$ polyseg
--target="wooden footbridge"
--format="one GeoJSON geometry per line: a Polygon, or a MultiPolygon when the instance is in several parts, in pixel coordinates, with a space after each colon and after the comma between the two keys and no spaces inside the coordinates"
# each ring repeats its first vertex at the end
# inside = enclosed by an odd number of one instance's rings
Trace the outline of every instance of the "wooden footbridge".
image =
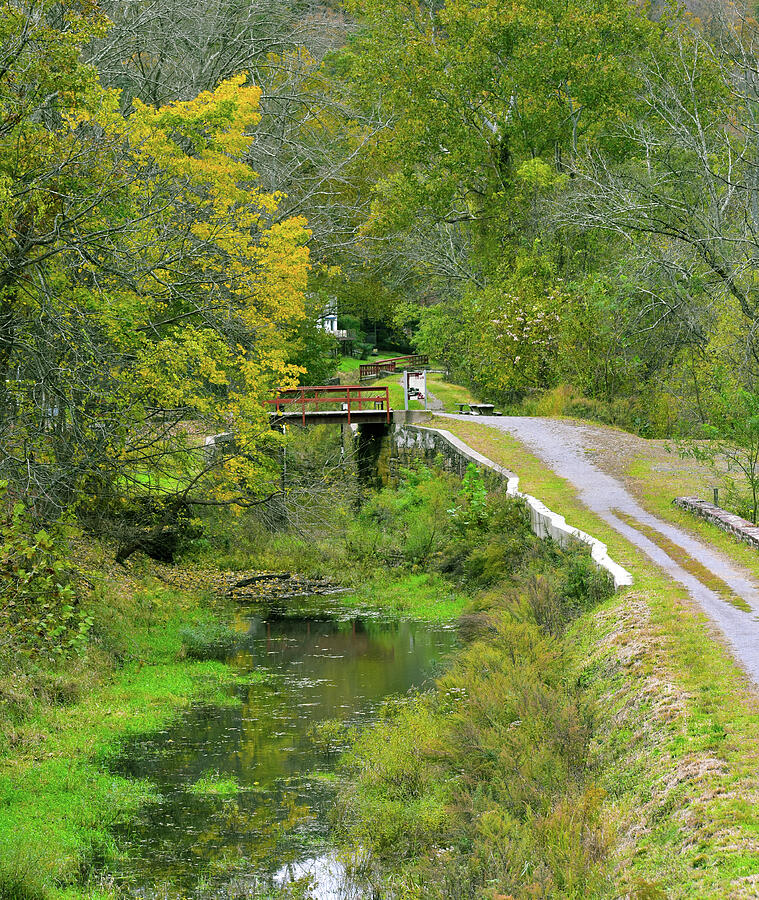
{"type": "Polygon", "coordinates": [[[371,363],[360,365],[359,378],[362,382],[371,378],[379,377],[383,375],[392,374],[405,369],[414,369],[427,366],[429,361],[427,355],[420,354],[377,360],[371,363]]]}
{"type": "Polygon", "coordinates": [[[265,402],[274,409],[270,413],[272,425],[291,424],[309,425],[314,424],[378,424],[389,425],[392,420],[392,411],[390,407],[389,388],[354,385],[333,385],[329,386],[309,386],[278,390],[273,398],[265,402]]]}

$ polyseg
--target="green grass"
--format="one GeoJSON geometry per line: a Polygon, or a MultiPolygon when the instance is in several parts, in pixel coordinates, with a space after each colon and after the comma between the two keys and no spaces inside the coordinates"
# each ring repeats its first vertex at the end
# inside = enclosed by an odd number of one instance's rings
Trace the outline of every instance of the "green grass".
{"type": "Polygon", "coordinates": [[[121,485],[125,487],[144,489],[146,495],[156,492],[172,493],[181,491],[193,483],[200,471],[200,467],[194,471],[180,476],[163,473],[147,472],[134,469],[129,474],[129,478],[121,479],[121,485]]]}
{"type": "Polygon", "coordinates": [[[229,797],[237,795],[241,789],[239,783],[231,776],[222,776],[217,772],[214,771],[205,773],[188,789],[190,793],[199,795],[210,796],[229,797]]]}
{"type": "Polygon", "coordinates": [[[236,636],[234,630],[225,624],[213,622],[194,626],[185,626],[179,631],[185,653],[188,658],[198,660],[226,660],[231,654],[234,648],[236,636]]]}
{"type": "Polygon", "coordinates": [[[438,622],[453,622],[462,614],[467,602],[465,595],[455,590],[449,582],[436,573],[424,573],[394,575],[388,574],[378,575],[345,600],[344,604],[350,608],[371,608],[399,618],[438,622]]]}
{"type": "MultiPolygon", "coordinates": [[[[184,657],[183,628],[213,629],[219,615],[206,606],[202,597],[171,590],[147,578],[136,578],[121,587],[112,576],[97,601],[89,600],[98,642],[84,661],[74,660],[62,665],[58,678],[74,677],[85,685],[66,702],[53,702],[41,693],[0,707],[0,730],[4,738],[0,760],[0,897],[21,900],[70,896],[98,896],[97,889],[87,889],[88,880],[116,851],[111,833],[113,825],[126,819],[154,795],[150,784],[122,778],[108,771],[107,761],[128,736],[158,729],[188,705],[201,699],[225,703],[232,698],[224,683],[225,666],[217,661],[197,661],[184,657]]],[[[50,678],[43,661],[12,664],[5,659],[0,680],[0,696],[7,700],[50,678]]]]}
{"type": "Polygon", "coordinates": [[[358,371],[361,365],[374,363],[378,360],[395,357],[401,355],[396,351],[384,351],[378,350],[377,355],[361,359],[347,356],[341,357],[338,367],[338,371],[343,372],[349,372],[358,371]]]}
{"type": "Polygon", "coordinates": [[[456,403],[468,403],[477,402],[477,399],[468,388],[445,380],[444,376],[438,373],[432,373],[428,375],[428,388],[433,395],[443,403],[444,411],[449,412],[457,412],[456,403]]]}
{"type": "Polygon", "coordinates": [[[38,751],[4,759],[0,771],[0,896],[14,896],[9,886],[16,884],[18,897],[56,897],[57,888],[77,884],[116,851],[109,830],[153,796],[150,784],[114,776],[102,764],[127,735],[156,729],[193,700],[213,694],[212,684],[218,663],[175,664],[169,661],[130,668],[103,690],[98,690],[72,708],[43,711],[25,724],[26,741],[38,743],[38,751]]]}
{"type": "MultiPolygon", "coordinates": [[[[572,628],[575,644],[569,672],[592,682],[609,726],[597,749],[608,758],[605,786],[622,822],[618,827],[638,830],[641,838],[621,844],[619,869],[627,890],[648,882],[661,892],[644,895],[677,898],[755,897],[754,887],[733,882],[748,870],[759,873],[759,850],[754,840],[759,827],[759,723],[755,691],[724,645],[714,637],[707,617],[692,603],[686,591],[606,523],[583,506],[572,485],[558,477],[512,437],[472,421],[438,420],[437,426],[453,432],[480,452],[519,475],[522,490],[535,495],[574,525],[607,543],[611,557],[632,572],[636,584],[609,602],[599,615],[586,616],[572,628]],[[634,737],[628,741],[619,736],[626,727],[634,737]],[[620,666],[612,663],[616,656],[624,660],[620,666]],[[705,750],[704,734],[711,735],[705,750]]],[[[656,485],[647,486],[651,511],[673,510],[666,492],[663,498],[652,503],[656,485]]],[[[708,530],[695,520],[693,530],[702,534],[708,530]]]]}
{"type": "Polygon", "coordinates": [[[658,471],[650,461],[642,458],[633,460],[627,468],[627,475],[632,481],[637,498],[648,511],[715,546],[736,562],[748,569],[754,576],[759,577],[759,552],[706,520],[674,505],[673,500],[680,496],[698,496],[709,501],[711,486],[697,473],[680,472],[676,473],[658,471]]]}
{"type": "Polygon", "coordinates": [[[668,556],[707,587],[732,605],[745,612],[752,612],[752,607],[729,586],[726,582],[689,554],[680,546],[667,538],[654,528],[637,520],[632,516],[618,509],[612,509],[613,514],[626,523],[643,534],[650,540],[666,552],[668,556]]]}

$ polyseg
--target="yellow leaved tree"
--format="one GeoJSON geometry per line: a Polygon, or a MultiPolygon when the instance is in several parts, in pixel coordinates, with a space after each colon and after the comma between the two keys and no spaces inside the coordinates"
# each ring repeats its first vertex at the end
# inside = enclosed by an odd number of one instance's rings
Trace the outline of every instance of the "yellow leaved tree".
{"type": "Polygon", "coordinates": [[[154,108],[135,100],[125,116],[116,91],[103,89],[94,71],[81,62],[81,47],[108,27],[93,4],[5,1],[0,3],[0,58],[12,76],[0,79],[0,389],[0,477],[43,518],[75,505],[91,522],[111,523],[124,547],[160,536],[196,504],[253,503],[268,495],[275,470],[277,436],[270,431],[263,401],[275,385],[294,383],[301,371],[288,364],[288,337],[305,315],[303,303],[309,264],[307,223],[301,218],[277,219],[278,193],[264,191],[246,159],[259,118],[260,90],[242,73],[191,100],[154,108]],[[208,434],[229,433],[225,453],[203,451],[208,434]]]}

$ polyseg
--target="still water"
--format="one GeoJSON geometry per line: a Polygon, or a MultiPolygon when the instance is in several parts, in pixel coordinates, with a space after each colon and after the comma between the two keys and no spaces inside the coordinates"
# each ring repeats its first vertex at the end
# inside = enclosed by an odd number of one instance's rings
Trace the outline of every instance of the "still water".
{"type": "Polygon", "coordinates": [[[439,669],[457,641],[454,630],[419,623],[387,621],[370,617],[348,619],[331,609],[293,615],[262,608],[240,611],[236,624],[240,648],[229,664],[240,678],[230,690],[232,702],[192,707],[170,729],[131,740],[115,765],[120,773],[152,781],[161,798],[145,808],[140,818],[118,833],[119,844],[127,851],[115,879],[131,896],[149,898],[268,897],[268,890],[300,877],[312,878],[311,898],[329,900],[362,895],[343,883],[342,867],[329,853],[328,814],[335,800],[335,770],[345,726],[361,728],[371,721],[383,699],[423,686],[439,669]],[[264,681],[252,681],[263,671],[264,681]]]}

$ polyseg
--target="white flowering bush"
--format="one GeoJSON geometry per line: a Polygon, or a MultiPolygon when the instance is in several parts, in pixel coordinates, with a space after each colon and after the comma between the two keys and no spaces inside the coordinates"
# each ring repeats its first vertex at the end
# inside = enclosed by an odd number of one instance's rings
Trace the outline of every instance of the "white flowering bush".
{"type": "Polygon", "coordinates": [[[541,297],[533,296],[531,290],[515,291],[494,286],[479,291],[470,297],[467,306],[468,327],[472,334],[472,344],[470,353],[471,376],[474,383],[483,390],[506,399],[517,399],[529,391],[552,386],[556,371],[555,361],[559,346],[560,312],[563,298],[557,289],[541,297]]]}

